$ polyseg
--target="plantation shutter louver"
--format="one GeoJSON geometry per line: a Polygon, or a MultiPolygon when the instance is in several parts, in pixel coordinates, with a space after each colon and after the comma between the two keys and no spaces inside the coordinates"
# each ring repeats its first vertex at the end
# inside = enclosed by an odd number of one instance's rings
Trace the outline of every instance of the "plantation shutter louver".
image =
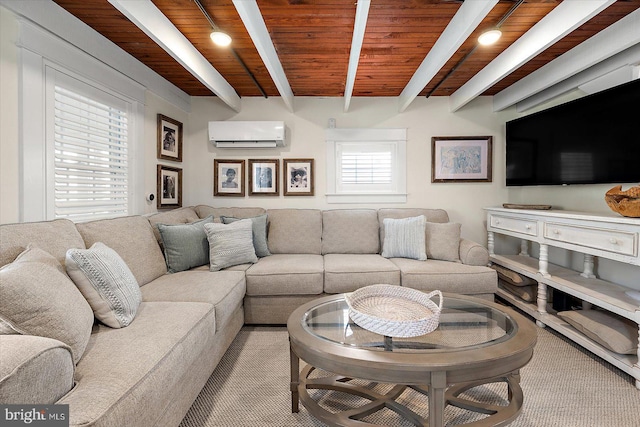
{"type": "Polygon", "coordinates": [[[54,141],[55,199],[54,214],[55,218],[66,218],[76,221],[93,220],[128,215],[128,124],[127,112],[56,85],[54,92],[55,99],[54,118],[54,141]]]}
{"type": "Polygon", "coordinates": [[[342,191],[365,191],[388,192],[394,190],[394,183],[395,145],[386,143],[373,143],[363,144],[339,143],[338,186],[342,191]]]}

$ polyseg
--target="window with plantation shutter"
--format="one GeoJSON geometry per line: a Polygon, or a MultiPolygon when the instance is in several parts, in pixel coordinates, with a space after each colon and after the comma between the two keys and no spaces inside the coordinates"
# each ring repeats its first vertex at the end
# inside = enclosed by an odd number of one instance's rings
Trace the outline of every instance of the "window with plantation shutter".
{"type": "Polygon", "coordinates": [[[113,67],[60,38],[54,37],[43,28],[25,19],[20,22],[20,33],[18,70],[20,83],[17,88],[19,118],[20,156],[18,216],[21,223],[66,218],[78,222],[127,215],[144,214],[149,206],[144,196],[155,190],[155,184],[145,179],[145,152],[144,123],[147,88],[137,80],[128,77],[118,68],[113,67]]]}
{"type": "MultiPolygon", "coordinates": [[[[103,100],[109,96],[90,96],[95,89],[88,91],[89,95],[55,84],[54,89],[53,127],[53,166],[54,176],[53,217],[82,221],[123,216],[129,214],[129,184],[128,115],[125,105],[110,105],[103,100]]],[[[124,104],[116,100],[110,104],[124,104]]]]}
{"type": "Polygon", "coordinates": [[[406,129],[327,129],[327,156],[328,160],[327,175],[327,197],[329,203],[391,203],[406,202],[406,129]]]}

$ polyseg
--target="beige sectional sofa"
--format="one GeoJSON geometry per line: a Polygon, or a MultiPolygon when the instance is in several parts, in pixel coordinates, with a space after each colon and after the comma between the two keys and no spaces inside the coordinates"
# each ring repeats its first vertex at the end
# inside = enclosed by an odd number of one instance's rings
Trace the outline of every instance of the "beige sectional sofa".
{"type": "MultiPolygon", "coordinates": [[[[455,236],[455,225],[448,223],[447,211],[436,209],[347,209],[343,210],[224,208],[199,205],[146,216],[135,216],[74,224],[67,220],[0,225],[0,266],[10,265],[31,243],[49,253],[64,265],[66,252],[72,248],[89,248],[98,241],[115,250],[129,268],[140,286],[142,300],[134,319],[128,327],[113,329],[97,321],[93,324],[86,348],[77,362],[69,345],[49,337],[9,334],[5,327],[0,337],[0,403],[70,404],[70,425],[122,426],[163,426],[178,425],[243,324],[284,324],[292,311],[301,304],[326,294],[348,292],[369,284],[386,283],[424,290],[438,289],[492,299],[497,286],[496,271],[487,267],[488,251],[480,245],[455,236]],[[168,274],[158,224],[188,224],[212,216],[217,223],[221,217],[250,218],[266,214],[268,219],[268,248],[271,255],[260,258],[257,263],[236,265],[213,273],[207,265],[168,274]],[[424,215],[431,227],[446,226],[449,242],[431,241],[433,253],[451,244],[451,235],[455,237],[456,260],[438,260],[439,253],[428,254],[430,234],[427,229],[427,261],[381,257],[385,218],[405,218],[424,215]]],[[[0,320],[4,320],[0,301],[0,320]]],[[[34,286],[25,280],[25,288],[34,286]]]]}

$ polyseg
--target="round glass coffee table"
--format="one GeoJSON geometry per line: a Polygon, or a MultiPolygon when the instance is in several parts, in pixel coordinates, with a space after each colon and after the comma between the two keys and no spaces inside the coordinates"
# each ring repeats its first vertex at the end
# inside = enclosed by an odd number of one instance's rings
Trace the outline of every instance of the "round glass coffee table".
{"type": "Polygon", "coordinates": [[[533,323],[511,309],[491,302],[468,296],[445,294],[438,328],[429,334],[411,338],[390,338],[362,329],[351,321],[343,293],[320,298],[301,306],[293,312],[288,321],[290,345],[292,412],[298,412],[299,400],[314,417],[329,425],[350,426],[380,425],[369,421],[372,415],[384,409],[394,411],[393,415],[418,426],[444,426],[445,408],[449,406],[479,414],[467,425],[478,426],[507,425],[519,415],[523,401],[523,394],[519,384],[519,370],[530,361],[538,336],[533,323]],[[501,383],[506,394],[496,402],[468,397],[474,389],[490,383],[501,383]],[[327,390],[335,393],[332,408],[318,402],[327,390]],[[425,399],[423,412],[413,406],[414,397],[407,397],[407,391],[425,399]],[[299,359],[308,365],[300,372],[299,359]]]}

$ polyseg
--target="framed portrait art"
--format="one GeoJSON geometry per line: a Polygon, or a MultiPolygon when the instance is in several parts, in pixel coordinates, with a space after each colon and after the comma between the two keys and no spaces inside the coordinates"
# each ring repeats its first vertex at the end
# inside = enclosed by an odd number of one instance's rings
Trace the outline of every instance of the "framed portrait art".
{"type": "Polygon", "coordinates": [[[230,160],[214,159],[214,196],[228,196],[245,197],[245,160],[230,160]]]}
{"type": "Polygon", "coordinates": [[[161,165],[157,165],[157,209],[172,208],[182,207],[182,169],[161,165]]]}
{"type": "Polygon", "coordinates": [[[260,195],[279,196],[279,189],[278,185],[279,173],[278,167],[279,163],[279,159],[249,159],[249,195],[260,195]]]}
{"type": "Polygon", "coordinates": [[[432,137],[432,177],[431,182],[435,183],[454,182],[492,182],[492,136],[455,136],[453,137],[432,137]]]}
{"type": "Polygon", "coordinates": [[[157,118],[158,133],[157,150],[157,159],[170,160],[180,162],[182,161],[183,127],[182,123],[158,113],[157,118]]]}
{"type": "Polygon", "coordinates": [[[283,159],[283,188],[284,196],[313,196],[315,183],[314,176],[314,159],[283,159]]]}

